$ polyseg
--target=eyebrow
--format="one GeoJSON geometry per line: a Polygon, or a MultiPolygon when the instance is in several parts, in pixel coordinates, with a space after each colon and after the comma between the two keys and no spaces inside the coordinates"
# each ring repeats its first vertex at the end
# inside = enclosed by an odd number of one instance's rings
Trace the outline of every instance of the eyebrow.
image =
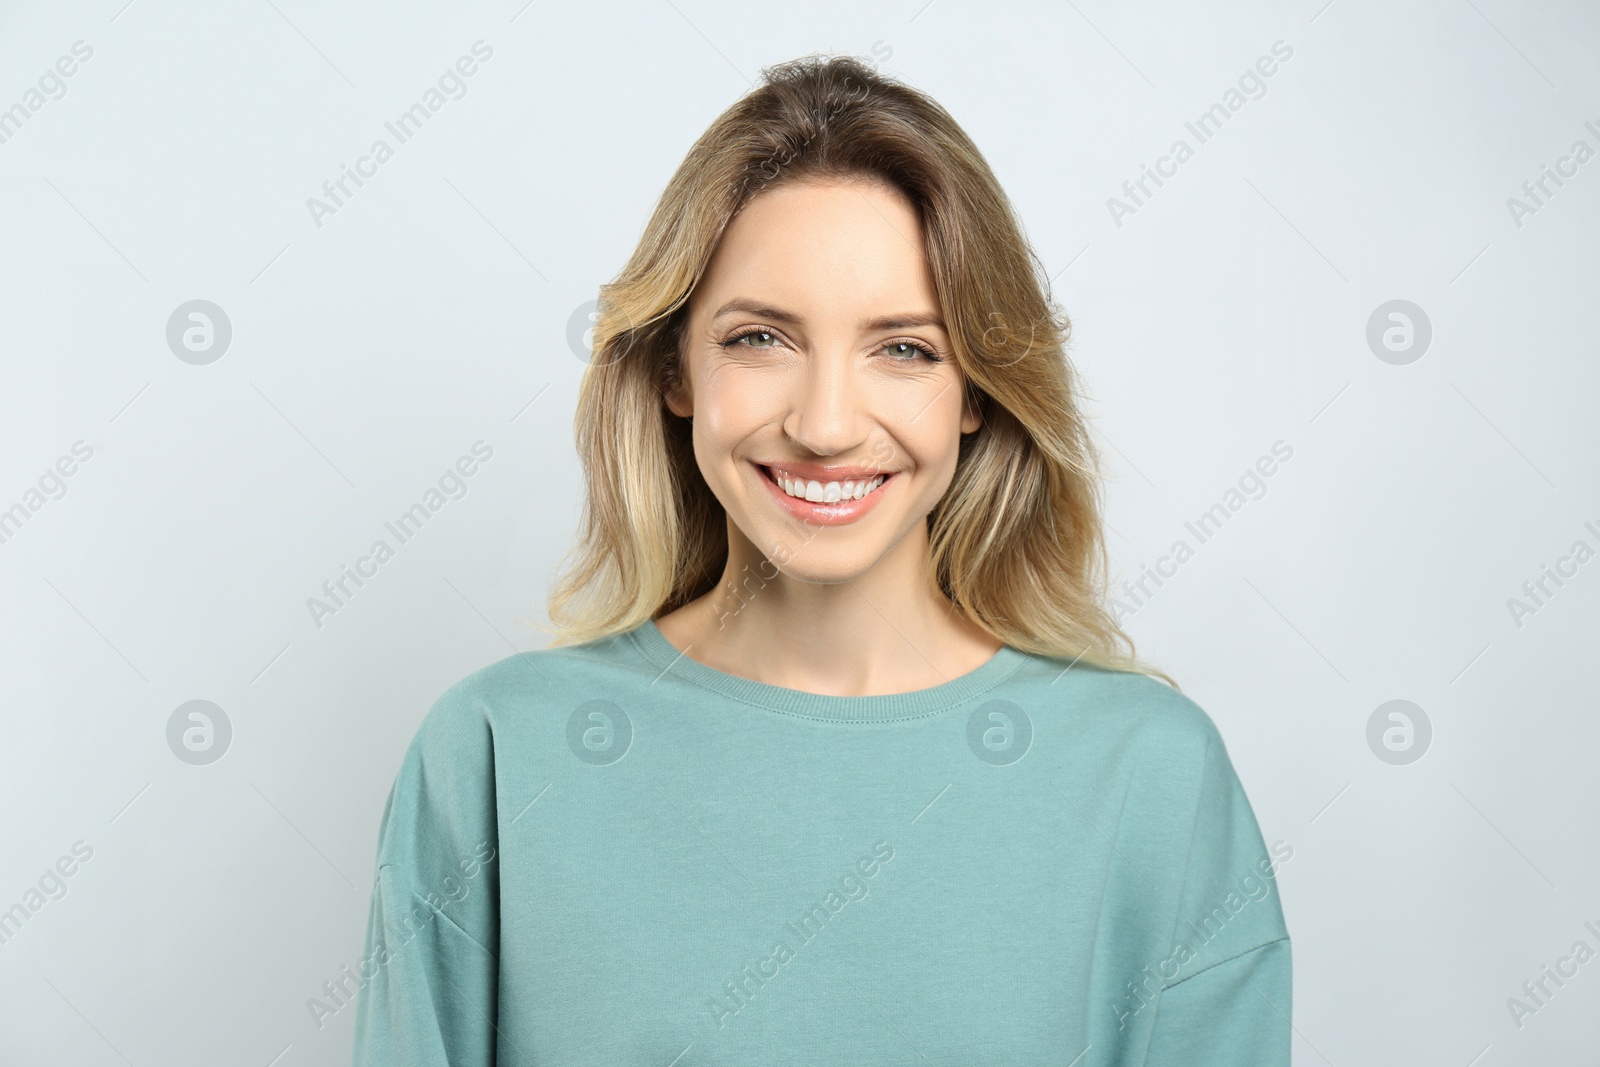
{"type": "MultiPolygon", "coordinates": [[[[734,312],[742,312],[787,325],[799,325],[803,323],[802,317],[794,313],[750,300],[736,298],[727,302],[713,314],[713,320],[734,312]]],[[[868,331],[907,329],[930,326],[946,329],[944,322],[937,314],[899,314],[880,317],[861,323],[861,328],[868,331]]]]}

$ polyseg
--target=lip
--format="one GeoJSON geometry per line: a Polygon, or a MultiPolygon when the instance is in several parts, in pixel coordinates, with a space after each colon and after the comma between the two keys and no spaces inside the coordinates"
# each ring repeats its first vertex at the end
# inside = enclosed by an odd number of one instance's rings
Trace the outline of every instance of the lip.
{"type": "Polygon", "coordinates": [[[879,487],[859,500],[842,500],[832,504],[817,503],[790,496],[776,482],[770,474],[768,465],[752,463],[758,476],[781,507],[793,516],[805,522],[818,525],[845,525],[859,520],[874,508],[898,472],[868,471],[861,468],[830,468],[799,464],[784,464],[779,467],[792,475],[806,475],[807,480],[828,481],[858,480],[883,474],[885,480],[879,487]],[[813,477],[813,471],[854,472],[854,477],[849,473],[830,473],[825,477],[819,476],[813,477]]]}
{"type": "Polygon", "coordinates": [[[809,480],[815,480],[825,484],[830,481],[856,481],[873,478],[880,474],[892,474],[877,467],[864,467],[841,465],[823,465],[786,461],[769,462],[756,462],[756,466],[768,469],[778,469],[809,480]]]}

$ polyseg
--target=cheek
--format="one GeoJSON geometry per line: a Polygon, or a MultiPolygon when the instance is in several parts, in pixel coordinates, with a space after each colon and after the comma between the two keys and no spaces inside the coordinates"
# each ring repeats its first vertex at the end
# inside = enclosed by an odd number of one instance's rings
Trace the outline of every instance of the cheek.
{"type": "Polygon", "coordinates": [[[724,377],[721,381],[703,383],[696,395],[693,417],[693,436],[694,448],[703,470],[714,484],[729,477],[728,469],[739,449],[770,420],[757,394],[724,377]]]}
{"type": "Polygon", "coordinates": [[[959,386],[952,384],[930,403],[924,397],[908,416],[892,426],[900,448],[909,455],[917,467],[923,470],[953,468],[958,452],[961,431],[962,395],[959,386]]]}
{"type": "Polygon", "coordinates": [[[782,407],[782,392],[774,382],[754,380],[734,374],[726,374],[704,384],[697,398],[695,409],[695,426],[714,436],[724,450],[765,424],[781,418],[782,407]]]}

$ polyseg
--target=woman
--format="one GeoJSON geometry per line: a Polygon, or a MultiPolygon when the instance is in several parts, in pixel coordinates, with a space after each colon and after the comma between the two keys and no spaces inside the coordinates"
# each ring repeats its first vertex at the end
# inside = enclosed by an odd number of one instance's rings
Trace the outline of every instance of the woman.
{"type": "Polygon", "coordinates": [[[1067,333],[1002,191],[973,143],[937,103],[849,59],[786,63],[717,120],[686,156],[624,272],[605,288],[576,423],[589,492],[575,561],[551,595],[557,643],[477,670],[438,699],[407,752],[384,815],[357,1017],[357,1064],[1183,1064],[1288,1064],[1291,949],[1272,875],[1293,850],[1267,847],[1208,714],[1142,665],[1106,608],[1095,457],[1063,352],[1067,333]]]}

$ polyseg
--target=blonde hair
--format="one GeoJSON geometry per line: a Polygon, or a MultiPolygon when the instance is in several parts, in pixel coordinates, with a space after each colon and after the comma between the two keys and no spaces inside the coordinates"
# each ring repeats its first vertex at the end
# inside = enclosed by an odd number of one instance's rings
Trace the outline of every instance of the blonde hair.
{"type": "Polygon", "coordinates": [[[635,250],[617,278],[601,287],[590,362],[580,385],[574,432],[588,487],[579,536],[548,598],[557,647],[628,631],[714,589],[728,556],[726,514],[699,471],[691,443],[692,424],[666,411],[663,394],[681,380],[679,340],[691,295],[728,223],[751,197],[775,183],[800,179],[874,178],[906,194],[918,211],[939,304],[982,428],[962,437],[953,484],[928,517],[931,560],[940,589],[976,624],[1014,649],[1173,680],[1134,656],[1133,643],[1108,611],[1098,456],[1078,403],[1076,374],[1065,356],[1070,320],[1049,301],[1047,274],[1022,234],[1009,201],[975,144],[937,102],[849,57],[809,56],[764,70],[764,83],[733,104],[697,139],[664,191],[635,250]]]}

